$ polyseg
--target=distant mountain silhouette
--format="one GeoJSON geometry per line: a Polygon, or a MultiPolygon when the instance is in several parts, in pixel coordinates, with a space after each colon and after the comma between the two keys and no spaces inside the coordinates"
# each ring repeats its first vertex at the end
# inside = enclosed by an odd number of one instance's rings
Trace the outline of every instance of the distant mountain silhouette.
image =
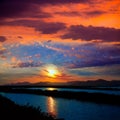
{"type": "Polygon", "coordinates": [[[27,82],[21,82],[8,84],[6,85],[10,86],[85,86],[100,87],[116,87],[120,86],[120,80],[113,80],[109,81],[102,79],[97,79],[99,80],[95,80],[81,81],[74,81],[63,83],[58,83],[44,82],[31,83],[27,82]]]}
{"type": "Polygon", "coordinates": [[[29,82],[17,82],[17,83],[5,84],[9,86],[13,85],[17,86],[18,85],[31,85],[31,83],[29,82]]]}

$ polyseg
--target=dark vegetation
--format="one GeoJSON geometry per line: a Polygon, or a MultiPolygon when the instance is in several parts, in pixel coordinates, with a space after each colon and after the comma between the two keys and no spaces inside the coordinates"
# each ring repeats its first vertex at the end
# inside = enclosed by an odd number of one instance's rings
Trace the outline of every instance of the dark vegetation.
{"type": "Polygon", "coordinates": [[[5,120],[9,119],[12,120],[26,120],[24,119],[29,120],[59,120],[61,119],[56,119],[51,115],[47,113],[42,112],[39,108],[35,108],[31,106],[28,105],[22,106],[16,104],[12,101],[0,95],[0,118],[4,119],[5,120]]]}
{"type": "Polygon", "coordinates": [[[68,99],[73,99],[82,101],[87,102],[92,102],[100,104],[107,104],[120,106],[120,95],[114,95],[99,93],[95,93],[79,92],[63,91],[59,91],[55,90],[51,91],[47,90],[36,90],[21,88],[13,89],[13,87],[0,87],[0,91],[2,92],[15,93],[24,93],[31,94],[42,95],[56,97],[68,99]]]}

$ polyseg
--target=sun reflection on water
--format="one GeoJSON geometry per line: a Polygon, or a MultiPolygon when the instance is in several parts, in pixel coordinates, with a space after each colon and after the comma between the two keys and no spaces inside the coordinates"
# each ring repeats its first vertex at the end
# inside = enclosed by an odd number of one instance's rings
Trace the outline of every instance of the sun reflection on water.
{"type": "Polygon", "coordinates": [[[57,111],[56,100],[55,102],[54,98],[50,97],[47,97],[47,111],[51,114],[55,116],[57,116],[57,111]]]}
{"type": "Polygon", "coordinates": [[[54,90],[58,90],[55,88],[50,87],[46,89],[52,91],[54,90]]]}

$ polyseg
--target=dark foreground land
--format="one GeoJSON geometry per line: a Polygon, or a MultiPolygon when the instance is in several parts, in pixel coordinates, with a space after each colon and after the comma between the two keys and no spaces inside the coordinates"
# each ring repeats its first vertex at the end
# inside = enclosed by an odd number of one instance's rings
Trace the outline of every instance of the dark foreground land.
{"type": "Polygon", "coordinates": [[[0,92],[13,93],[33,94],[40,95],[49,96],[68,99],[73,99],[82,101],[87,102],[92,102],[100,104],[104,104],[115,105],[120,106],[120,95],[105,94],[101,93],[95,93],[79,92],[63,91],[59,91],[55,90],[51,91],[47,90],[34,90],[30,89],[20,88],[15,89],[11,87],[0,87],[0,92]]]}
{"type": "Polygon", "coordinates": [[[0,116],[1,120],[8,120],[6,119],[15,120],[64,120],[62,119],[56,119],[51,115],[47,113],[42,112],[39,108],[35,108],[31,106],[28,105],[22,106],[16,104],[12,101],[0,95],[0,116]]]}

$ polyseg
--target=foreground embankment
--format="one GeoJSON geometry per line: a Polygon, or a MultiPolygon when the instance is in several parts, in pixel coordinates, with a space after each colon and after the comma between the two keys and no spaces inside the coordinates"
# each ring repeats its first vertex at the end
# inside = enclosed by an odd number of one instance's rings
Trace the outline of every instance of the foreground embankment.
{"type": "Polygon", "coordinates": [[[24,119],[29,120],[64,120],[62,119],[57,119],[53,116],[47,113],[42,112],[40,108],[35,108],[31,106],[27,105],[21,106],[16,104],[12,101],[7,98],[0,95],[0,118],[4,119],[5,120],[9,119],[12,120],[26,120],[24,119]]]}

